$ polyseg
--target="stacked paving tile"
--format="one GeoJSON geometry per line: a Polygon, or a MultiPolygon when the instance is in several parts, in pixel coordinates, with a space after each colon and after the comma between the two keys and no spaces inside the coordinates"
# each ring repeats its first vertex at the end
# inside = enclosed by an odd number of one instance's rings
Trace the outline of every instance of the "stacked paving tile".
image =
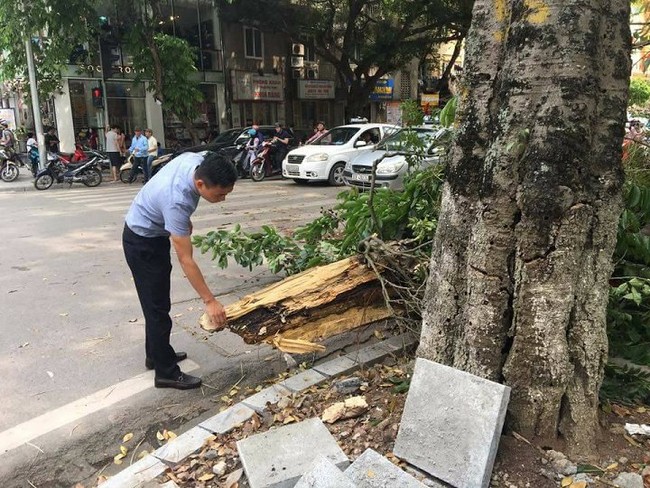
{"type": "MultiPolygon", "coordinates": [[[[325,425],[317,418],[273,429],[238,441],[237,448],[250,488],[419,488],[423,487],[488,488],[490,478],[504,421],[510,392],[509,388],[462,371],[423,359],[417,359],[393,452],[404,464],[408,463],[426,484],[416,478],[373,450],[368,449],[351,464],[325,425]]],[[[103,488],[139,488],[200,449],[209,436],[228,432],[284,397],[376,361],[414,343],[415,339],[397,336],[383,342],[337,358],[293,376],[246,399],[196,426],[104,483],[103,488]]],[[[160,486],[173,488],[173,483],[160,486]]]]}

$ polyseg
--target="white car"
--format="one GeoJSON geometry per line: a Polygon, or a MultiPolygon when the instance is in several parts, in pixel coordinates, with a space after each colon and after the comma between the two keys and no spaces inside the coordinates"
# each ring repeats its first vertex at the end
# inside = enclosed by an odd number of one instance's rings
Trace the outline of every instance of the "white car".
{"type": "MultiPolygon", "coordinates": [[[[344,170],[344,180],[347,185],[361,189],[369,189],[371,185],[372,167],[375,160],[385,157],[377,166],[375,182],[376,188],[388,188],[394,190],[402,190],[404,177],[411,169],[406,156],[402,154],[390,156],[390,153],[398,152],[416,154],[415,148],[409,146],[409,139],[407,134],[407,129],[403,129],[384,140],[372,150],[360,155],[347,164],[344,170]]],[[[422,128],[410,129],[412,135],[417,137],[423,146],[424,151],[422,159],[416,163],[420,168],[435,164],[439,164],[446,153],[452,135],[452,130],[447,128],[422,128]]]]}
{"type": "Polygon", "coordinates": [[[282,162],[282,177],[293,179],[297,183],[302,183],[312,180],[329,181],[330,185],[340,186],[344,184],[343,173],[346,164],[361,153],[372,150],[379,141],[389,134],[400,128],[387,124],[350,124],[333,128],[313,142],[290,151],[282,162]]]}

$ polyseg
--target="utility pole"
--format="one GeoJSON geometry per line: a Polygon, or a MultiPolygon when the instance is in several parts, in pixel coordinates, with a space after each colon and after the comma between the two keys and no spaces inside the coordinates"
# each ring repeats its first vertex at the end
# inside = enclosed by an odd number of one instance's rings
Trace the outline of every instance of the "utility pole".
{"type": "Polygon", "coordinates": [[[31,42],[31,35],[29,35],[25,42],[26,56],[27,60],[29,80],[35,129],[37,139],[39,154],[39,166],[42,170],[47,164],[47,158],[43,128],[40,112],[40,105],[38,95],[36,75],[31,42]]]}

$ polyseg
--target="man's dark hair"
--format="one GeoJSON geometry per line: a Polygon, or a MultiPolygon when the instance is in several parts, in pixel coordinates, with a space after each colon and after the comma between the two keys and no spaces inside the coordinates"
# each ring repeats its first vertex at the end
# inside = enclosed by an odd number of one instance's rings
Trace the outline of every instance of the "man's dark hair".
{"type": "Polygon", "coordinates": [[[208,151],[204,157],[202,162],[195,172],[195,179],[201,179],[209,187],[219,186],[224,187],[228,187],[234,184],[237,179],[237,173],[233,164],[222,154],[208,151]]]}

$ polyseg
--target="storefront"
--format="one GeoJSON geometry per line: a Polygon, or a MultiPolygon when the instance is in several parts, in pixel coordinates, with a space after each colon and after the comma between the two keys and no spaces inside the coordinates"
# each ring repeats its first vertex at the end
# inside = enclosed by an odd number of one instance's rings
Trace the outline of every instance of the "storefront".
{"type": "Polygon", "coordinates": [[[297,99],[293,103],[293,117],[295,127],[303,129],[311,129],[320,121],[324,122],[326,127],[330,128],[336,125],[335,120],[335,81],[326,80],[297,79],[297,99]]]}
{"type": "Polygon", "coordinates": [[[234,70],[231,73],[232,92],[232,121],[233,127],[245,127],[253,124],[268,125],[278,122],[285,123],[285,106],[284,85],[282,76],[273,74],[261,74],[234,70]]]}
{"type": "MultiPolygon", "coordinates": [[[[369,99],[371,102],[371,121],[384,123],[389,122],[389,109],[388,105],[394,98],[395,79],[391,78],[379,79],[376,84],[372,93],[370,94],[369,99]]],[[[390,114],[394,114],[394,107],[391,106],[390,114]]]]}

